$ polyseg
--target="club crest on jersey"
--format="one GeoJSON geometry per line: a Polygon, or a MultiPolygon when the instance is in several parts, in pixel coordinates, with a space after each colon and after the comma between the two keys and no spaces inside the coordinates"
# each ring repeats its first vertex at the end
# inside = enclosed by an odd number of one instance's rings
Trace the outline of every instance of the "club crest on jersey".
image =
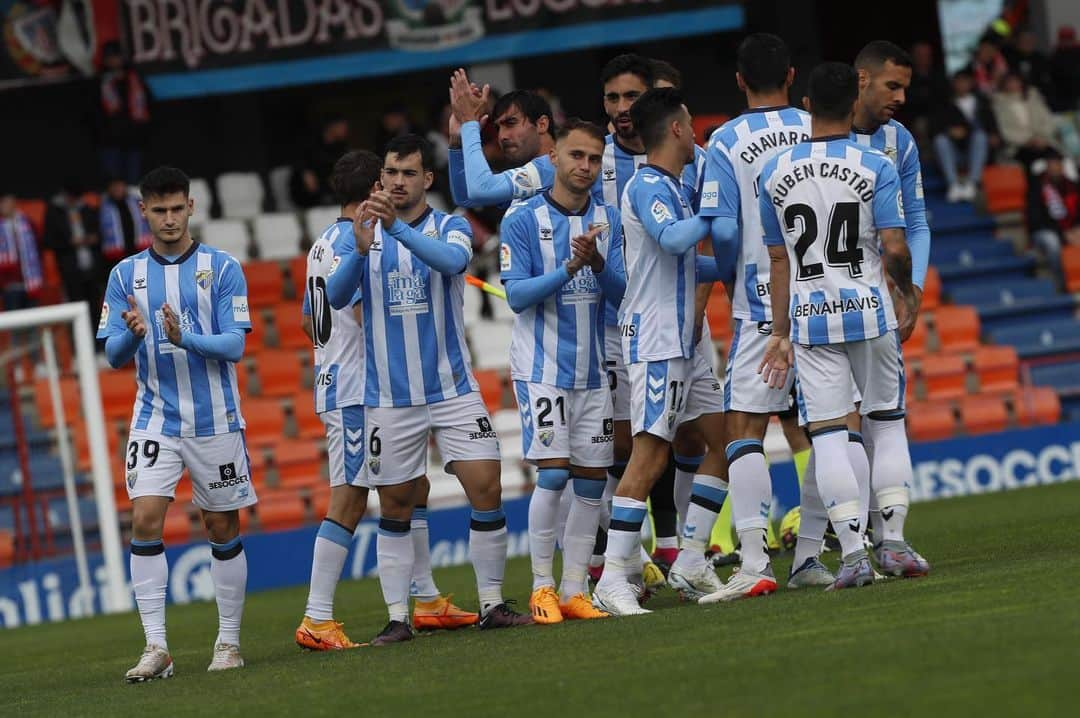
{"type": "Polygon", "coordinates": [[[368,466],[371,473],[375,474],[379,474],[381,467],[381,461],[380,457],[376,456],[371,456],[368,461],[368,466]]]}
{"type": "Polygon", "coordinates": [[[661,200],[657,199],[652,205],[650,210],[654,220],[658,223],[674,219],[669,209],[661,200]]]}
{"type": "Polygon", "coordinates": [[[129,489],[130,490],[134,489],[137,479],[137,473],[139,472],[133,470],[126,473],[126,482],[129,489]]]}
{"type": "Polygon", "coordinates": [[[512,265],[512,250],[508,244],[504,243],[500,245],[500,271],[507,271],[511,269],[512,265]]]}
{"type": "Polygon", "coordinates": [[[533,182],[529,172],[528,168],[523,168],[514,173],[512,180],[513,184],[518,190],[529,191],[533,189],[533,182]]]}
{"type": "Polygon", "coordinates": [[[543,430],[539,432],[538,437],[541,443],[546,447],[550,447],[553,442],[554,438],[554,430],[543,430]]]}
{"type": "Polygon", "coordinates": [[[199,287],[205,290],[211,287],[213,279],[213,269],[205,269],[203,270],[197,270],[195,274],[195,280],[199,287]]]}
{"type": "Polygon", "coordinates": [[[884,154],[895,164],[897,159],[898,152],[896,146],[886,146],[883,150],[884,154]]]}

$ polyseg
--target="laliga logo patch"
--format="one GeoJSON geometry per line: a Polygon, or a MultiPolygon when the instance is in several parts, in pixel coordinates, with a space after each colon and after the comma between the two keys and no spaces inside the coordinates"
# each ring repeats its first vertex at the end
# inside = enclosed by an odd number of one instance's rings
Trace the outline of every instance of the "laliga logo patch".
{"type": "Polygon", "coordinates": [[[109,319],[110,308],[107,300],[103,302],[98,328],[98,331],[102,331],[107,327],[109,319]]]}
{"type": "Polygon", "coordinates": [[[335,255],[331,261],[331,265],[327,273],[328,277],[334,274],[337,270],[340,264],[341,260],[340,256],[335,255]]]}
{"type": "Polygon", "coordinates": [[[661,200],[656,199],[651,207],[651,213],[655,221],[658,223],[670,220],[673,218],[669,209],[661,200]]]}
{"type": "Polygon", "coordinates": [[[211,287],[213,278],[213,270],[209,269],[204,270],[197,270],[195,274],[195,280],[199,287],[205,290],[209,289],[211,287]]]}
{"type": "Polygon", "coordinates": [[[511,269],[512,263],[512,255],[511,248],[506,244],[500,244],[500,271],[507,271],[511,269]]]}
{"type": "Polygon", "coordinates": [[[546,447],[550,447],[553,442],[554,438],[554,430],[542,430],[538,435],[541,443],[546,447]]]}
{"type": "Polygon", "coordinates": [[[898,215],[900,219],[905,219],[904,207],[903,206],[902,194],[899,191],[896,196],[896,200],[898,215]]]}

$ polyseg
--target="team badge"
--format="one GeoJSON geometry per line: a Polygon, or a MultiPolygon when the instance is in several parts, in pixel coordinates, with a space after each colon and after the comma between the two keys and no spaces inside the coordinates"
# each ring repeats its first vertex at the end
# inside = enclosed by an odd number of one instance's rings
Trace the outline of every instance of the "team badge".
{"type": "Polygon", "coordinates": [[[381,467],[381,459],[377,456],[371,456],[368,461],[369,470],[374,474],[378,475],[381,467]]]}
{"type": "Polygon", "coordinates": [[[126,474],[126,480],[129,490],[134,489],[137,479],[137,471],[128,471],[126,474]]]}
{"type": "Polygon", "coordinates": [[[886,146],[883,150],[884,154],[895,164],[897,159],[897,148],[894,146],[886,146]]]}
{"type": "Polygon", "coordinates": [[[554,438],[554,430],[541,430],[538,435],[541,443],[546,447],[550,447],[553,442],[554,438]]]}
{"type": "Polygon", "coordinates": [[[213,280],[213,269],[206,269],[204,270],[197,270],[195,274],[195,279],[198,286],[205,290],[210,288],[213,280]]]}

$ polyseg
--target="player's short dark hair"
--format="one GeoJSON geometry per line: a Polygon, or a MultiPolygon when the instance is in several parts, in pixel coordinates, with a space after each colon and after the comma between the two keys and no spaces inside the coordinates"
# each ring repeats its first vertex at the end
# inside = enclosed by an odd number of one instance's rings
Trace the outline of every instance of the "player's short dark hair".
{"type": "Polygon", "coordinates": [[[632,104],[629,112],[634,126],[642,139],[646,152],[662,143],[667,133],[667,128],[672,119],[681,112],[684,102],[681,92],[675,88],[653,88],[644,93],[632,104]]]}
{"type": "Polygon", "coordinates": [[[852,66],[838,62],[824,62],[815,67],[809,76],[807,94],[810,101],[812,116],[827,120],[843,120],[850,114],[858,94],[858,75],[852,66]]]}
{"type": "Polygon", "coordinates": [[[385,155],[392,153],[396,154],[400,157],[405,157],[420,153],[421,166],[424,171],[434,171],[434,154],[431,144],[424,138],[415,134],[404,134],[391,139],[388,143],[385,150],[385,155]]]}
{"type": "Polygon", "coordinates": [[[740,44],[737,51],[737,69],[747,87],[754,92],[760,92],[779,89],[783,87],[787,79],[791,66],[791,58],[788,46],[779,36],[768,33],[755,33],[746,37],[740,44]]]}
{"type": "Polygon", "coordinates": [[[665,80],[678,89],[682,89],[682,74],[673,64],[661,59],[655,58],[650,61],[652,66],[653,76],[653,84],[661,80],[665,80]]]}
{"type": "Polygon", "coordinates": [[[601,84],[605,85],[614,78],[624,74],[632,74],[640,78],[647,88],[651,88],[654,83],[654,71],[651,62],[645,57],[635,54],[621,54],[609,61],[603,68],[601,72],[601,84]]]}
{"type": "Polygon", "coordinates": [[[567,119],[558,129],[555,134],[556,141],[564,139],[573,131],[581,131],[598,140],[603,144],[606,142],[606,134],[605,130],[595,123],[575,117],[567,119]]]}
{"type": "Polygon", "coordinates": [[[495,121],[514,107],[532,123],[537,124],[540,118],[546,116],[549,120],[549,134],[554,128],[553,114],[549,102],[537,93],[524,90],[513,90],[499,97],[494,105],[491,116],[495,121]]]}
{"type": "Polygon", "coordinates": [[[190,191],[190,180],[184,172],[174,167],[166,166],[159,166],[146,174],[142,179],[139,186],[141,197],[145,200],[152,196],[161,197],[170,194],[181,192],[187,197],[190,191]]]}
{"type": "Polygon", "coordinates": [[[329,185],[333,192],[338,203],[342,206],[365,201],[369,196],[374,184],[378,181],[382,165],[382,159],[368,150],[349,151],[335,162],[329,180],[329,185]]]}
{"type": "Polygon", "coordinates": [[[912,68],[912,61],[909,53],[897,45],[887,40],[874,40],[865,45],[856,56],[854,63],[855,69],[878,70],[888,61],[898,66],[912,68]]]}

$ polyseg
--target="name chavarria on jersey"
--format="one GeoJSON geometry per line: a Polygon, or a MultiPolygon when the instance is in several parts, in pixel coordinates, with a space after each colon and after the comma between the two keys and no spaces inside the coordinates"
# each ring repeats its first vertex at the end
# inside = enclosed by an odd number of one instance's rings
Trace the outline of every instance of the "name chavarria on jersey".
{"type": "Polygon", "coordinates": [[[511,349],[511,376],[516,380],[553,385],[567,389],[596,389],[606,385],[602,305],[619,304],[625,289],[625,275],[622,264],[622,225],[619,212],[613,208],[591,201],[578,213],[562,207],[546,192],[510,209],[501,226],[500,268],[502,282],[512,288],[510,300],[515,301],[513,290],[524,289],[530,295],[523,308],[514,307],[516,312],[511,349]],[[563,265],[572,256],[571,240],[598,225],[608,226],[596,238],[597,251],[604,260],[604,270],[596,276],[588,265],[569,278],[563,265]],[[531,287],[513,284],[530,280],[546,285],[532,294],[531,287]]]}
{"type": "Polygon", "coordinates": [[[335,248],[339,243],[355,246],[352,219],[342,218],[329,227],[312,246],[308,253],[303,314],[311,317],[314,349],[314,393],[316,414],[363,404],[366,368],[364,331],[354,312],[354,307],[362,299],[358,288],[353,301],[344,309],[336,310],[331,306],[327,291],[327,279],[337,268],[340,258],[335,248]]]}
{"type": "Polygon", "coordinates": [[[691,358],[694,350],[694,295],[696,287],[696,248],[692,246],[682,254],[674,255],[662,249],[658,240],[666,226],[693,216],[691,200],[680,180],[659,167],[646,164],[632,177],[623,194],[622,209],[627,287],[619,315],[625,358],[628,363],[655,361],[676,357],[691,358]]]}
{"type": "Polygon", "coordinates": [[[912,257],[912,278],[915,285],[922,289],[929,264],[931,237],[927,221],[918,147],[910,131],[896,120],[889,120],[870,133],[854,127],[850,138],[860,145],[868,146],[881,152],[894,163],[900,179],[906,225],[905,235],[912,257]]]}
{"type": "Polygon", "coordinates": [[[137,390],[131,428],[173,437],[212,436],[244,429],[234,361],[211,359],[173,344],[167,336],[162,308],[167,303],[177,315],[182,335],[220,335],[238,330],[251,331],[246,282],[239,262],[223,251],[196,243],[174,262],[149,249],[122,260],[110,273],[98,336],[99,340],[130,331],[121,315],[129,309],[127,296],[133,296],[148,330],[135,353],[137,390]]]}
{"type": "Polygon", "coordinates": [[[461,129],[462,149],[450,149],[448,157],[451,192],[455,204],[462,207],[505,206],[512,202],[527,199],[552,186],[554,179],[554,168],[548,155],[542,155],[519,167],[496,173],[491,171],[483,152],[479,123],[474,120],[463,124],[461,129]]]}
{"type": "Polygon", "coordinates": [[[765,245],[786,245],[791,265],[791,341],[804,345],[843,343],[872,339],[896,328],[897,323],[882,264],[878,230],[905,227],[904,211],[899,178],[891,161],[882,153],[859,145],[845,135],[817,139],[800,145],[771,159],[759,178],[759,207],[765,245]]]}
{"type": "MultiPolygon", "coordinates": [[[[465,339],[463,315],[464,270],[472,254],[472,231],[466,219],[430,208],[412,224],[396,220],[389,231],[377,224],[374,241],[367,256],[360,259],[359,284],[362,301],[366,346],[365,405],[388,407],[421,406],[478,391],[465,339]],[[435,240],[460,250],[459,270],[449,273],[437,271],[410,250],[399,237],[435,240]]],[[[327,282],[332,305],[345,306],[357,289],[356,277],[336,270],[327,282]]],[[[344,231],[334,247],[342,267],[356,259],[355,238],[344,239],[344,231]]]]}
{"type": "Polygon", "coordinates": [[[762,240],[757,183],[760,174],[767,162],[778,154],[810,138],[810,118],[808,113],[791,107],[767,107],[747,110],[718,128],[710,138],[704,172],[699,215],[706,217],[728,217],[738,222],[739,246],[732,306],[733,318],[763,322],[772,320],[769,294],[770,262],[767,250],[762,240]]]}

